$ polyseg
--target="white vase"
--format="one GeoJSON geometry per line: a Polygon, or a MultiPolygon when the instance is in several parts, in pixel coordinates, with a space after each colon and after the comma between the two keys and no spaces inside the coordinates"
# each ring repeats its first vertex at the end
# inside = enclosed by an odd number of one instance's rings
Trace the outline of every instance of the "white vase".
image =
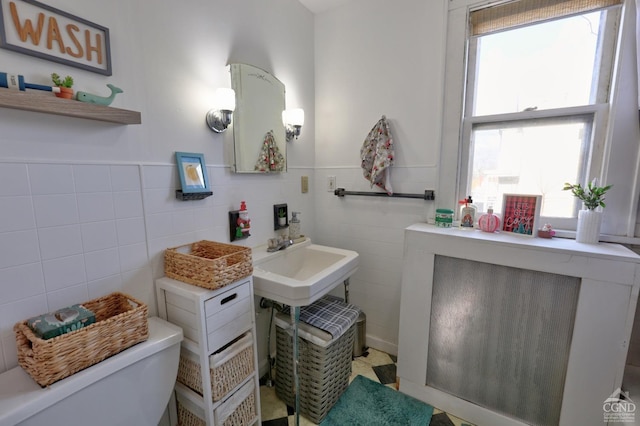
{"type": "Polygon", "coordinates": [[[576,235],[576,242],[591,244],[597,244],[599,240],[602,217],[602,212],[593,210],[579,210],[576,235]]]}

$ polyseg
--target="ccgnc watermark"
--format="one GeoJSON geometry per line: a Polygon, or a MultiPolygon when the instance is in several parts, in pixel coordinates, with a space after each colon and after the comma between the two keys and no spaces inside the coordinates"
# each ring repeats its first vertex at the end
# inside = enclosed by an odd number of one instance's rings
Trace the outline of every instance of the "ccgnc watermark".
{"type": "Polygon", "coordinates": [[[629,392],[624,392],[619,388],[611,394],[603,403],[603,415],[605,423],[612,422],[633,423],[635,419],[636,404],[629,398],[629,392]]]}

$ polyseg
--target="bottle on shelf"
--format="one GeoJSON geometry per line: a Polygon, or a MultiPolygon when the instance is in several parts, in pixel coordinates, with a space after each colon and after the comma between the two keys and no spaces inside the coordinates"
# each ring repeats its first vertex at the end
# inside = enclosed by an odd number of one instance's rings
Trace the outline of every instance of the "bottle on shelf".
{"type": "Polygon", "coordinates": [[[300,220],[297,216],[302,213],[298,212],[292,212],[292,217],[289,226],[289,238],[292,240],[298,239],[300,236],[300,220]]]}
{"type": "Polygon", "coordinates": [[[473,203],[472,197],[469,195],[467,199],[459,201],[459,204],[461,204],[460,213],[459,220],[460,218],[460,228],[473,228],[475,223],[475,218],[477,210],[476,206],[473,203]]]}

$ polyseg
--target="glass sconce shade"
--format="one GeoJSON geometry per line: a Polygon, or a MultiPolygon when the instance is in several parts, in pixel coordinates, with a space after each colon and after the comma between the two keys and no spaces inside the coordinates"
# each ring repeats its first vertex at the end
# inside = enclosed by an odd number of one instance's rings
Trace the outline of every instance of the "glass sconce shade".
{"type": "Polygon", "coordinates": [[[300,108],[295,108],[293,109],[288,109],[283,112],[283,122],[285,125],[298,126],[304,126],[304,110],[300,108]]]}
{"type": "Polygon", "coordinates": [[[209,111],[206,116],[206,122],[210,129],[216,132],[220,133],[226,130],[229,125],[231,124],[233,111],[235,110],[235,92],[233,89],[225,88],[218,88],[214,95],[214,108],[209,111]]]}
{"type": "Polygon", "coordinates": [[[235,90],[228,88],[219,88],[215,91],[214,100],[214,109],[223,110],[234,111],[236,105],[235,90]]]}
{"type": "Polygon", "coordinates": [[[293,109],[288,109],[282,112],[283,124],[284,122],[286,133],[286,140],[291,141],[294,137],[297,139],[301,133],[301,128],[304,123],[304,110],[300,108],[295,108],[293,109]]]}

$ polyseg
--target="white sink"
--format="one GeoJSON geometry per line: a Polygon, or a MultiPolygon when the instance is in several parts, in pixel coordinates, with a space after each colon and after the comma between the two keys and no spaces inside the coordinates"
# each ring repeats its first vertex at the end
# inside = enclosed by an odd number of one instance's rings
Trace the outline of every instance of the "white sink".
{"type": "Polygon", "coordinates": [[[303,306],[308,305],[319,299],[352,275],[358,268],[359,254],[353,251],[313,244],[309,238],[303,242],[297,243],[283,250],[271,253],[266,252],[267,245],[252,249],[254,268],[253,272],[254,294],[291,306],[303,306]]]}

